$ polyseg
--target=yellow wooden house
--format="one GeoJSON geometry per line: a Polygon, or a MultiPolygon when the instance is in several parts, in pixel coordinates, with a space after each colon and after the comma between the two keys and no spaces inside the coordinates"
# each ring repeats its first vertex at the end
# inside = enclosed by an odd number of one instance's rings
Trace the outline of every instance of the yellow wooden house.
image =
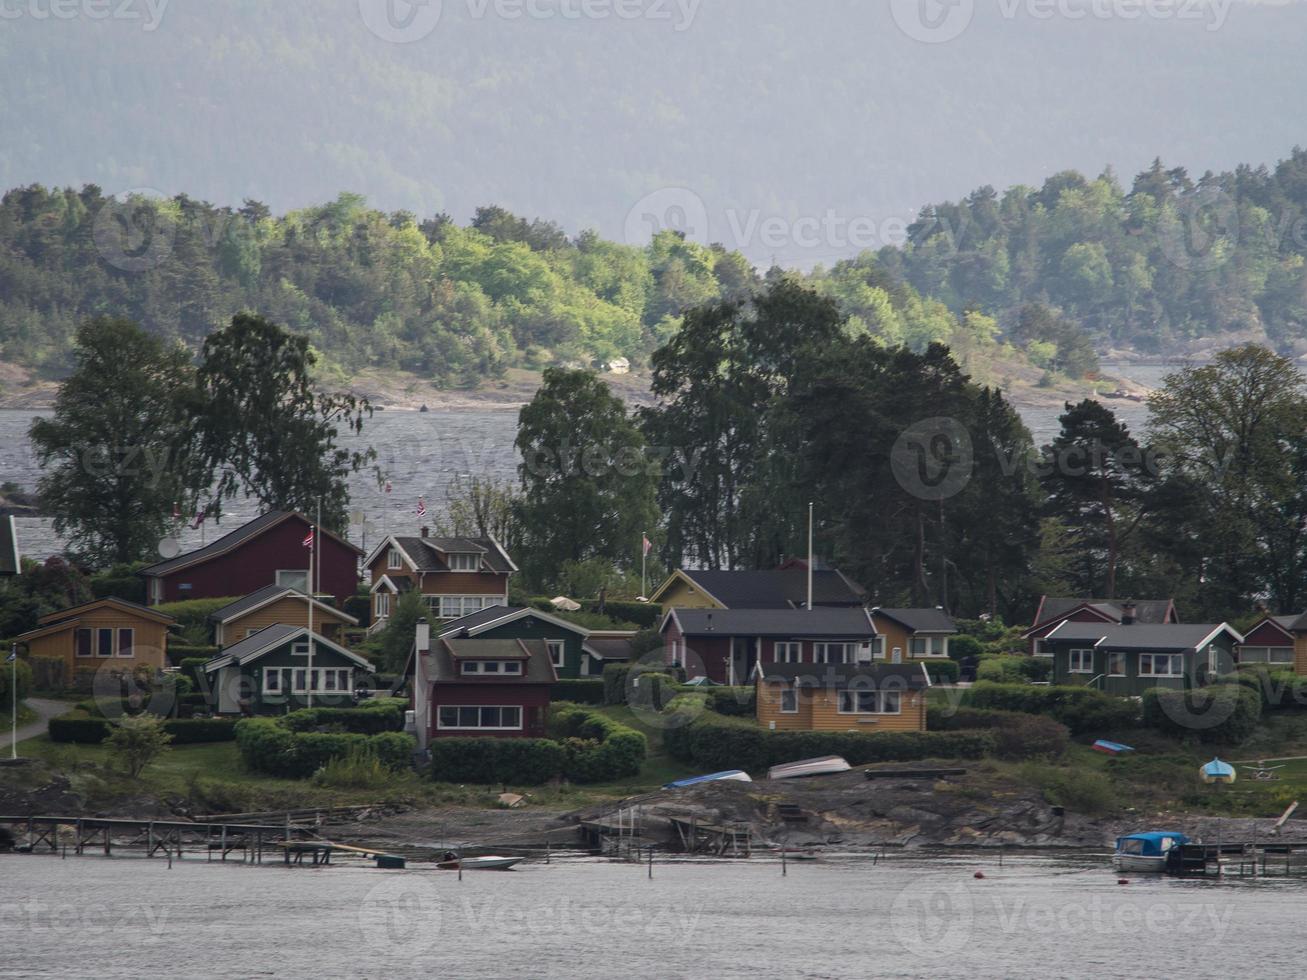
{"type": "Polygon", "coordinates": [[[756,719],[763,727],[779,731],[898,732],[927,730],[925,692],[931,685],[923,665],[855,664],[826,665],[812,664],[774,664],[756,673],[756,719]]]}
{"type": "Polygon", "coordinates": [[[175,618],[144,606],[117,598],[105,598],[40,617],[37,628],[15,638],[17,642],[25,644],[30,656],[59,658],[64,661],[67,679],[75,677],[78,670],[99,670],[107,663],[126,673],[145,666],[159,671],[166,666],[168,628],[175,622],[175,618]]]}
{"type": "Polygon", "coordinates": [[[298,590],[284,586],[268,585],[214,612],[209,618],[214,626],[214,643],[221,647],[230,646],[269,626],[278,624],[308,628],[312,608],[312,629],[318,635],[337,642],[342,628],[359,625],[357,619],[318,599],[312,599],[298,590]]]}

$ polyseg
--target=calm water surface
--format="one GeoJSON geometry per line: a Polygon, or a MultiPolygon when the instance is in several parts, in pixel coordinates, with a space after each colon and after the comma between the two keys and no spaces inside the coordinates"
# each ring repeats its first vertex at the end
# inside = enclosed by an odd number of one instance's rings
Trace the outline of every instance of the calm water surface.
{"type": "Polygon", "coordinates": [[[786,878],[773,861],[657,864],[652,882],[640,866],[578,861],[532,864],[510,873],[468,873],[460,884],[452,873],[419,870],[387,872],[360,866],[320,869],[240,866],[127,858],[0,857],[0,976],[100,978],[254,976],[674,978],[1015,977],[1285,977],[1302,975],[1298,935],[1307,905],[1307,881],[1190,882],[1136,877],[1128,887],[1118,886],[1104,856],[1011,857],[1000,868],[995,855],[950,855],[792,863],[786,878]]]}
{"type": "MultiPolygon", "coordinates": [[[[414,512],[420,495],[432,510],[440,512],[450,480],[465,473],[507,481],[515,476],[518,457],[513,445],[516,434],[517,411],[435,411],[428,413],[389,411],[373,415],[362,438],[342,440],[346,448],[376,448],[379,464],[391,477],[393,491],[388,500],[371,473],[357,474],[351,481],[352,508],[364,515],[367,524],[351,526],[350,539],[364,547],[373,546],[388,529],[402,529],[412,534],[418,522],[414,512]]],[[[34,489],[40,472],[25,433],[39,410],[0,410],[0,482],[13,481],[27,489],[34,489]]],[[[25,555],[40,560],[63,549],[48,519],[19,519],[19,532],[25,555]]],[[[255,504],[239,499],[228,503],[222,526],[209,525],[202,531],[182,531],[183,547],[190,550],[258,515],[255,504]]],[[[1049,442],[1057,432],[1059,409],[1029,409],[1023,416],[1038,446],[1049,442]]],[[[1173,368],[1114,365],[1107,369],[1115,376],[1126,376],[1153,387],[1173,368]]],[[[1109,404],[1134,431],[1141,430],[1146,418],[1146,405],[1116,400],[1109,404]]]]}

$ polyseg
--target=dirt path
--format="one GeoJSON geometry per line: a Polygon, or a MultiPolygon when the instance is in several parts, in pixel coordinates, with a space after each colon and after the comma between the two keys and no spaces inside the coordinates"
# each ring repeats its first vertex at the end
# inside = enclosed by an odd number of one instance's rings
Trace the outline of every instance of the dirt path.
{"type": "MultiPolygon", "coordinates": [[[[26,704],[38,715],[37,720],[21,726],[17,730],[17,742],[21,742],[45,733],[49,719],[65,712],[69,707],[68,703],[34,698],[28,698],[26,704]]],[[[11,729],[7,728],[0,735],[0,750],[8,751],[12,742],[11,729]]]]}

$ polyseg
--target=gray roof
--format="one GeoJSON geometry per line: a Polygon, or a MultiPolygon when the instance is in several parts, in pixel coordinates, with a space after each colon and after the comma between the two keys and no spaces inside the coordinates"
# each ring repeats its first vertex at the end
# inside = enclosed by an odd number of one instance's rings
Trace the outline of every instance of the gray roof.
{"type": "Polygon", "coordinates": [[[449,622],[439,627],[438,632],[441,637],[460,635],[474,636],[479,631],[503,621],[507,622],[527,618],[534,618],[562,630],[584,636],[589,632],[586,628],[553,615],[531,607],[514,607],[497,605],[487,607],[477,612],[449,622]]]}
{"type": "Polygon", "coordinates": [[[866,611],[860,607],[819,607],[812,609],[674,609],[667,618],[675,617],[684,635],[691,636],[719,635],[752,636],[868,638],[876,634],[866,611]]]}
{"type": "Polygon", "coordinates": [[[1145,624],[1121,625],[1106,623],[1088,623],[1066,622],[1055,629],[1046,639],[1055,643],[1082,642],[1112,650],[1133,651],[1166,651],[1183,652],[1197,649],[1214,633],[1225,629],[1235,641],[1241,641],[1239,634],[1226,624],[1145,624]]]}
{"type": "Polygon", "coordinates": [[[615,661],[629,661],[635,656],[631,637],[607,636],[597,636],[593,634],[585,640],[584,649],[601,659],[615,661]]]}
{"type": "MultiPolygon", "coordinates": [[[[211,672],[234,662],[241,665],[257,660],[301,636],[308,637],[310,633],[306,627],[283,624],[276,624],[265,628],[221,650],[219,654],[204,665],[206,672],[211,672]]],[[[316,646],[329,649],[355,662],[365,669],[372,669],[372,664],[357,654],[313,632],[312,638],[316,646]]]]}
{"type": "Polygon", "coordinates": [[[923,689],[930,686],[927,675],[920,665],[863,664],[859,665],[775,664],[763,668],[763,680],[793,684],[802,688],[885,690],[904,690],[923,689]]]}
{"type": "MultiPolygon", "coordinates": [[[[209,619],[214,622],[225,623],[265,604],[289,594],[303,599],[307,598],[306,594],[290,587],[272,584],[261,588],[219,609],[210,615],[209,619]]],[[[352,623],[358,624],[356,619],[334,607],[315,599],[315,604],[318,608],[326,609],[352,623]]]]}
{"type": "Polygon", "coordinates": [[[21,563],[15,519],[12,515],[0,519],[0,575],[16,575],[21,573],[21,563]]]}
{"type": "Polygon", "coordinates": [[[544,640],[463,640],[433,639],[432,650],[422,655],[422,668],[425,682],[431,683],[481,685],[508,684],[554,684],[558,678],[544,640]],[[458,671],[456,660],[465,658],[518,659],[527,657],[523,675],[463,675],[458,671]],[[506,644],[511,644],[518,653],[509,657],[503,650],[506,644]]]}
{"type": "Polygon", "coordinates": [[[899,623],[914,632],[931,633],[957,633],[956,623],[942,610],[937,608],[878,608],[873,610],[873,614],[880,614],[899,623]]]}
{"type": "MultiPolygon", "coordinates": [[[[694,581],[704,591],[730,609],[800,608],[807,604],[807,572],[803,569],[790,569],[757,571],[689,570],[682,569],[682,573],[694,581]]],[[[813,571],[813,601],[816,606],[861,606],[863,599],[862,590],[837,570],[823,569],[813,571]]]]}
{"type": "MultiPolygon", "coordinates": [[[[285,520],[297,517],[307,525],[311,525],[310,521],[302,515],[291,512],[273,510],[265,513],[203,547],[141,569],[139,573],[146,576],[157,577],[219,556],[241,545],[285,520]]],[[[321,529],[323,533],[356,552],[361,552],[355,545],[338,537],[325,529],[321,529]]]]}
{"type": "Polygon", "coordinates": [[[393,538],[416,565],[419,572],[441,572],[450,570],[442,555],[448,554],[476,554],[482,556],[487,569],[497,573],[507,573],[514,570],[514,566],[505,552],[490,538],[397,537],[393,538]]]}
{"type": "Polygon", "coordinates": [[[1034,626],[1040,626],[1057,620],[1083,606],[1090,606],[1113,621],[1119,623],[1122,617],[1122,606],[1129,601],[1133,601],[1136,608],[1135,615],[1136,622],[1142,624],[1161,624],[1166,622],[1168,615],[1174,615],[1173,599],[1144,600],[1118,600],[1053,597],[1044,596],[1036,613],[1034,626]]]}

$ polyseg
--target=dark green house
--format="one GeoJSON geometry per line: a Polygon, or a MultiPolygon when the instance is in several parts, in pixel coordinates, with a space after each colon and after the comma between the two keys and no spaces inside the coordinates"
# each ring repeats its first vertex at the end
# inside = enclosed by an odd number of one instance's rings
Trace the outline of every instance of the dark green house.
{"type": "Polygon", "coordinates": [[[1090,685],[1111,694],[1140,697],[1147,689],[1158,687],[1184,689],[1207,683],[1212,677],[1234,671],[1233,648],[1243,638],[1228,624],[1085,623],[1066,621],[1044,638],[1044,650],[1052,649],[1054,666],[1052,682],[1057,685],[1090,685]]]}
{"type": "Polygon", "coordinates": [[[440,626],[438,636],[442,638],[513,639],[546,641],[558,679],[589,677],[597,679],[602,676],[602,662],[586,647],[590,630],[533,608],[493,606],[440,626]]]}
{"type": "Polygon", "coordinates": [[[302,626],[276,624],[265,628],[226,648],[203,666],[211,689],[216,696],[218,713],[279,714],[309,706],[310,694],[313,707],[348,707],[354,704],[354,690],[374,669],[369,661],[302,626]]]}

